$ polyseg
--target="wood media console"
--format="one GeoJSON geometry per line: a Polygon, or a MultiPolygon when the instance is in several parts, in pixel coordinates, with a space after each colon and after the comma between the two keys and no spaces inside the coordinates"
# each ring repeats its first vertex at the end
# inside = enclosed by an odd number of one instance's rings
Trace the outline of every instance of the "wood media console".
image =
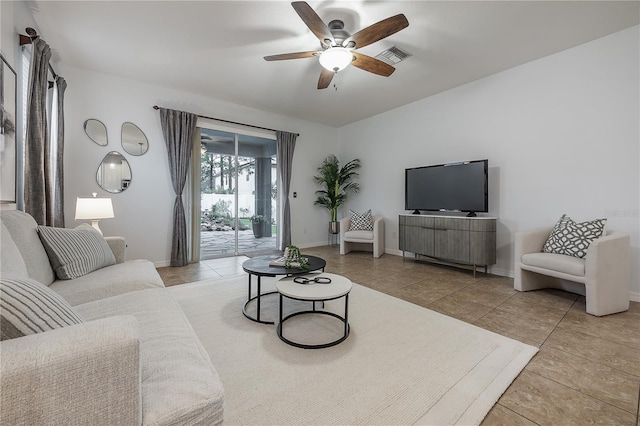
{"type": "Polygon", "coordinates": [[[416,259],[421,256],[450,263],[472,266],[475,279],[477,266],[483,266],[486,274],[488,265],[496,264],[496,227],[497,219],[492,217],[470,217],[448,216],[405,214],[399,216],[399,248],[403,253],[403,262],[405,258],[405,252],[413,253],[416,259]]]}

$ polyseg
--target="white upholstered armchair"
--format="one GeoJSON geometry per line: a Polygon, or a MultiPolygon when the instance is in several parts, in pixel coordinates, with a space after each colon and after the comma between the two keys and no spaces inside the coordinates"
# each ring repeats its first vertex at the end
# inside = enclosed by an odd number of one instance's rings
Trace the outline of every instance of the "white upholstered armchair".
{"type": "Polygon", "coordinates": [[[384,254],[384,237],[385,233],[384,224],[384,219],[380,216],[372,216],[373,226],[373,231],[364,231],[360,230],[354,231],[350,231],[350,217],[345,217],[340,222],[340,254],[344,255],[352,251],[371,251],[374,258],[378,258],[384,254]]]}
{"type": "Polygon", "coordinates": [[[550,226],[516,233],[515,238],[514,268],[515,272],[514,289],[521,291],[526,291],[547,288],[558,288],[586,296],[586,312],[596,316],[601,316],[629,310],[630,272],[630,236],[620,232],[609,231],[607,235],[595,240],[589,245],[586,257],[581,258],[560,254],[542,252],[545,243],[552,229],[550,226]]]}

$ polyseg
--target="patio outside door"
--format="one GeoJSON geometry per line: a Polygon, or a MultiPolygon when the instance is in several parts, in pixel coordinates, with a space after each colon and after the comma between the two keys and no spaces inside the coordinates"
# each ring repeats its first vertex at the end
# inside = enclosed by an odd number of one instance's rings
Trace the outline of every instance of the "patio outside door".
{"type": "Polygon", "coordinates": [[[201,128],[200,139],[201,144],[200,159],[200,259],[239,255],[251,255],[274,252],[277,248],[278,216],[276,184],[277,180],[276,153],[277,145],[275,139],[266,138],[205,128],[201,128]]]}

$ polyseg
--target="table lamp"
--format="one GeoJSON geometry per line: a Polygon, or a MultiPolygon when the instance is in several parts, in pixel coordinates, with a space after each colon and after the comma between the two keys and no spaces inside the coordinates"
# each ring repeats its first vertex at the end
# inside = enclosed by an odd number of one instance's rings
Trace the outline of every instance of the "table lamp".
{"type": "Polygon", "coordinates": [[[111,198],[97,198],[97,193],[93,193],[93,198],[83,198],[79,197],[77,198],[75,218],[77,220],[81,220],[83,219],[90,220],[93,227],[102,234],[98,224],[100,219],[113,218],[114,216],[112,202],[111,198]]]}

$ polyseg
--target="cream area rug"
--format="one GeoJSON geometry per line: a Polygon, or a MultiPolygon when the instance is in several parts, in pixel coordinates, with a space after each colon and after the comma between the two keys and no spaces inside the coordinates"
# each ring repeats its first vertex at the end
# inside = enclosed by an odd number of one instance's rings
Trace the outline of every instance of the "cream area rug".
{"type": "MultiPolygon", "coordinates": [[[[277,337],[275,326],[252,322],[243,316],[242,307],[247,298],[247,277],[238,277],[221,281],[203,281],[168,288],[180,303],[220,375],[225,388],[225,425],[244,425],[468,425],[479,424],[501,395],[535,354],[536,348],[359,285],[354,284],[349,300],[350,335],[344,342],[326,349],[302,349],[288,345],[277,337]]],[[[295,341],[317,343],[335,340],[343,330],[340,321],[327,315],[299,315],[283,323],[285,336],[295,341]]],[[[262,317],[277,317],[277,294],[263,297],[262,317]]],[[[325,309],[342,314],[345,302],[341,299],[325,303],[325,309]]],[[[275,278],[263,279],[263,288],[274,288],[275,278]]],[[[285,299],[286,310],[310,307],[296,305],[285,299]]]]}

